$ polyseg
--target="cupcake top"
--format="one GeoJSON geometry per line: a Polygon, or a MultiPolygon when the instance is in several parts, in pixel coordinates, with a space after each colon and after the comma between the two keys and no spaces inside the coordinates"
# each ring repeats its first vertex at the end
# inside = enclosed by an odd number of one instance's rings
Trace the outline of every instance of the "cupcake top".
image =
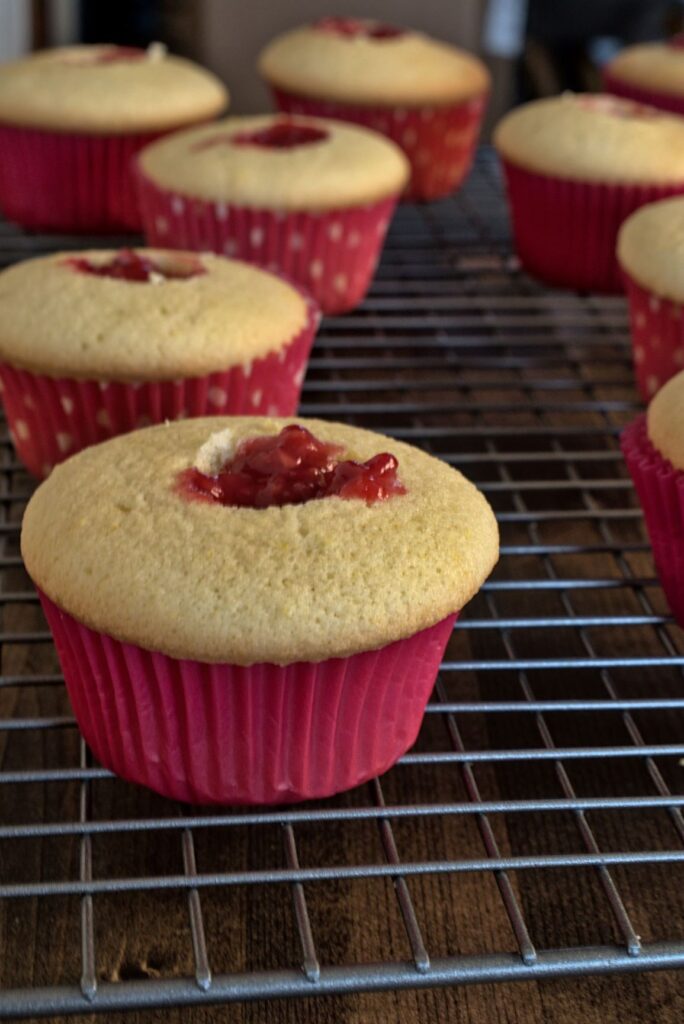
{"type": "Polygon", "coordinates": [[[426,628],[462,607],[478,589],[498,559],[496,519],[483,496],[457,470],[410,446],[361,429],[330,422],[241,417],[220,417],[176,422],[131,433],[85,450],[54,469],[29,502],[22,527],[22,552],[30,576],[55,604],[91,628],[123,641],[179,658],[240,664],[317,661],[377,648],[426,628]],[[314,445],[298,430],[310,454],[330,446],[334,486],[320,491],[321,468],[310,474],[296,458],[281,458],[273,446],[284,426],[296,423],[313,432],[314,445]],[[243,477],[234,469],[246,445],[263,472],[259,495],[241,492],[243,477]],[[394,485],[381,489],[379,464],[393,463],[394,485]],[[243,505],[221,503],[211,492],[233,494],[243,505]],[[272,504],[297,494],[311,497],[298,503],[272,504]],[[232,463],[233,477],[220,471],[232,463]]]}
{"type": "Polygon", "coordinates": [[[625,48],[609,63],[606,69],[608,75],[627,84],[651,90],[656,90],[674,96],[684,96],[684,35],[679,35],[666,42],[643,43],[625,48]]]}
{"type": "Polygon", "coordinates": [[[684,470],[684,370],[671,378],[657,393],[650,403],[647,412],[647,433],[651,442],[665,458],[678,470],[684,470]]]}
{"type": "Polygon", "coordinates": [[[333,120],[275,115],[233,117],[210,125],[179,132],[151,144],[140,153],[139,164],[142,172],[163,188],[201,199],[288,210],[316,210],[370,203],[400,192],[409,178],[409,164],[400,149],[387,139],[367,129],[333,120]]]}
{"type": "Polygon", "coordinates": [[[60,131],[111,133],[160,131],[214,117],[227,107],[228,92],[215,75],[185,59],[168,55],[161,44],[154,44],[146,50],[108,45],[79,45],[40,51],[21,59],[0,65],[0,120],[10,124],[60,131]]]}
{"type": "Polygon", "coordinates": [[[617,251],[618,259],[623,269],[643,287],[676,302],[684,302],[684,197],[674,197],[643,206],[632,214],[623,224],[618,235],[617,251]]]}
{"type": "Polygon", "coordinates": [[[260,54],[258,67],[263,77],[272,85],[304,96],[363,105],[380,104],[413,107],[429,104],[448,104],[478,96],[489,89],[489,75],[483,63],[471,54],[417,32],[366,19],[327,17],[276,37],[260,54]]]}
{"type": "Polygon", "coordinates": [[[302,330],[313,313],[300,292],[277,276],[245,263],[214,255],[150,249],[62,252],[18,263],[0,273],[0,359],[16,367],[51,376],[138,381],[197,376],[242,364],[282,348],[302,330]]]}
{"type": "Polygon", "coordinates": [[[531,171],[565,178],[612,183],[667,183],[684,179],[684,120],[651,107],[609,95],[579,94],[566,93],[560,96],[533,101],[515,109],[504,117],[494,131],[494,145],[504,158],[531,171]]]}

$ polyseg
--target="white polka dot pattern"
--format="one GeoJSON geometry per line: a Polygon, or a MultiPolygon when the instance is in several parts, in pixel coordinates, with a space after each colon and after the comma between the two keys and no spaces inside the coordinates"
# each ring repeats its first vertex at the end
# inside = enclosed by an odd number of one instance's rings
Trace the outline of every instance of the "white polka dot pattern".
{"type": "Polygon", "coordinates": [[[1,364],[0,377],[8,426],[19,456],[30,471],[40,478],[56,464],[85,447],[115,435],[169,420],[222,413],[249,414],[270,410],[275,415],[293,415],[297,410],[300,389],[309,352],[319,320],[318,310],[307,300],[308,319],[305,328],[291,341],[263,358],[200,378],[130,383],[61,379],[41,376],[1,364]]]}
{"type": "Polygon", "coordinates": [[[326,313],[339,313],[354,308],[363,298],[371,281],[390,218],[398,197],[340,210],[311,212],[258,210],[221,203],[196,200],[183,203],[181,212],[177,200],[184,198],[158,188],[147,179],[142,179],[141,195],[146,239],[149,245],[161,244],[196,251],[209,251],[247,260],[275,272],[282,273],[308,290],[326,313]],[[158,217],[165,217],[169,224],[169,233],[161,235],[157,230],[158,217]]]}
{"type": "Polygon", "coordinates": [[[479,96],[455,105],[440,107],[427,106],[419,109],[364,107],[296,97],[282,90],[273,89],[277,107],[284,112],[335,118],[366,126],[387,136],[402,148],[412,165],[412,176],[406,195],[413,199],[432,199],[449,194],[459,187],[470,168],[485,107],[485,97],[479,96]]]}
{"type": "Polygon", "coordinates": [[[676,373],[684,367],[684,317],[681,305],[645,290],[628,276],[626,282],[629,302],[633,357],[636,380],[643,401],[648,402],[659,389],[676,373]]]}

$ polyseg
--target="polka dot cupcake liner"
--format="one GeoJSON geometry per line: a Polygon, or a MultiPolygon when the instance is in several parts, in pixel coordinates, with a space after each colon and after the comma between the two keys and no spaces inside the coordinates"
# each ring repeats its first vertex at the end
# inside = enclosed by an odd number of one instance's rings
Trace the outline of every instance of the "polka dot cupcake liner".
{"type": "Polygon", "coordinates": [[[648,438],[646,416],[642,414],[624,430],[621,439],[621,447],[641,504],[659,578],[672,613],[680,625],[684,627],[684,472],[677,470],[661,455],[648,438]]]}
{"type": "Polygon", "coordinates": [[[358,106],[307,98],[273,87],[272,92],[278,109],[287,113],[330,118],[351,122],[374,130],[388,137],[404,151],[411,165],[411,177],[403,197],[408,201],[432,200],[451,194],[462,184],[471,167],[487,102],[487,96],[479,96],[458,104],[415,108],[358,106]]]}
{"type": "Polygon", "coordinates": [[[162,381],[126,382],[55,378],[0,364],[0,386],[10,433],[18,455],[31,473],[40,478],[45,477],[55,465],[84,448],[128,431],[169,420],[220,414],[293,415],[297,410],[308,357],[319,321],[319,312],[311,301],[307,300],[308,315],[306,326],[290,343],[260,359],[201,377],[162,381]]]}
{"type": "Polygon", "coordinates": [[[644,205],[666,197],[684,194],[684,181],[665,185],[611,184],[586,182],[534,173],[504,159],[504,168],[516,250],[523,266],[530,274],[552,285],[610,293],[622,292],[622,275],[615,254],[617,234],[622,223],[632,212],[644,205]]]}
{"type": "Polygon", "coordinates": [[[134,154],[159,137],[160,133],[113,135],[93,135],[32,129],[0,123],[0,205],[6,218],[28,228],[52,231],[79,232],[139,231],[140,225],[137,194],[131,164],[134,154]]]}
{"type": "Polygon", "coordinates": [[[327,315],[352,310],[363,300],[372,280],[388,227],[398,199],[394,196],[368,205],[321,212],[280,212],[194,199],[161,189],[143,174],[139,173],[139,192],[146,243],[151,246],[213,252],[239,258],[285,275],[305,288],[327,315]]]}
{"type": "Polygon", "coordinates": [[[117,774],[172,799],[193,803],[271,804],[325,797],[358,785],[388,769],[414,744],[456,616],[452,615],[432,627],[380,649],[315,663],[302,662],[283,667],[265,663],[244,667],[176,659],[115,640],[90,629],[60,609],[41,592],[41,602],[57,648],[72,706],[81,731],[99,762],[117,774]]]}
{"type": "Polygon", "coordinates": [[[628,299],[635,375],[640,396],[647,403],[672,376],[684,369],[684,309],[682,304],[660,296],[642,287],[629,275],[623,271],[624,283],[628,299]]]}
{"type": "Polygon", "coordinates": [[[684,115],[684,97],[672,95],[654,90],[633,85],[624,82],[605,71],[603,75],[603,91],[640,103],[652,106],[679,115],[684,115]]]}

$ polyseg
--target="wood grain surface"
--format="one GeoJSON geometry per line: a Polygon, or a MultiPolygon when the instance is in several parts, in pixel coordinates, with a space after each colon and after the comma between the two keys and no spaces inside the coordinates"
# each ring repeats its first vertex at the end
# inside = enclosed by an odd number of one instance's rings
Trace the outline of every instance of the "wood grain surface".
{"type": "MultiPolygon", "coordinates": [[[[451,252],[449,266],[456,267],[450,310],[464,322],[477,311],[485,356],[499,357],[503,350],[486,346],[517,324],[517,334],[502,354],[526,358],[503,369],[469,368],[451,350],[438,374],[430,365],[436,352],[424,343],[399,354],[413,358],[411,367],[394,367],[391,341],[411,334],[393,326],[385,352],[363,348],[362,338],[380,335],[383,317],[372,312],[323,331],[315,358],[342,358],[350,353],[334,341],[355,332],[354,358],[386,359],[386,367],[365,375],[387,380],[380,400],[449,404],[446,412],[395,417],[356,416],[370,426],[494,425],[497,435],[423,440],[444,456],[475,456],[465,468],[472,479],[497,486],[487,492],[499,513],[532,510],[541,516],[536,522],[506,522],[501,535],[506,545],[578,545],[601,549],[583,553],[507,555],[494,574],[495,581],[606,578],[622,586],[563,590],[491,590],[476,597],[464,619],[492,619],[492,629],[457,629],[448,651],[450,661],[583,657],[590,649],[599,656],[684,652],[683,634],[670,623],[627,627],[500,630],[494,619],[667,613],[657,585],[633,586],[629,578],[653,580],[650,552],[631,548],[645,539],[639,519],[587,518],[586,510],[635,507],[620,459],[601,461],[591,455],[618,450],[613,430],[632,413],[590,405],[634,400],[624,333],[624,309],[568,298],[548,300],[499,259],[457,260],[451,252]],[[574,472],[589,483],[584,487],[525,489],[530,481],[572,482],[574,472]],[[549,352],[529,347],[530,339],[548,336],[565,343],[549,352]],[[577,512],[574,519],[545,522],[541,513],[558,508],[577,512]],[[508,462],[495,456],[501,450],[531,456],[508,462]],[[580,424],[595,432],[580,437],[562,432],[580,424]],[[523,429],[542,425],[549,432],[530,438],[523,429]],[[438,377],[445,390],[418,386],[438,377]],[[487,299],[497,293],[510,297],[498,306],[487,299]],[[616,481],[614,489],[591,485],[591,481],[616,481]],[[562,392],[547,384],[550,378],[568,385],[562,392]],[[527,313],[515,304],[521,295],[530,304],[527,313]],[[571,459],[557,459],[561,451],[579,453],[571,459]],[[568,310],[580,320],[568,326],[568,310]],[[497,485],[520,482],[518,490],[497,485]]],[[[443,1021],[466,1024],[602,1024],[683,1020],[682,975],[670,971],[319,998],[107,1014],[109,1022],[210,1022],[328,1024],[443,1021]]],[[[186,894],[172,891],[94,897],[96,969],[103,982],[193,973],[186,894]]],[[[305,891],[318,958],[325,965],[410,960],[411,952],[395,892],[389,878],[308,883],[305,891]]],[[[213,973],[299,967],[301,952],[289,887],[236,885],[200,894],[213,973]]],[[[490,871],[413,877],[407,884],[427,949],[432,957],[516,951],[516,941],[494,875],[490,871]]],[[[81,972],[79,899],[47,897],[0,901],[0,989],[77,983],[81,972]]],[[[532,940],[540,949],[625,943],[608,904],[604,880],[594,868],[557,868],[508,874],[532,940]]],[[[682,696],[682,677],[678,666],[599,669],[446,671],[441,678],[448,700],[521,700],[526,686],[536,699],[605,698],[607,680],[621,696],[682,696]]],[[[565,761],[564,772],[554,761],[479,763],[473,771],[483,800],[562,798],[564,780],[579,796],[654,794],[653,778],[643,757],[565,761]]],[[[632,742],[621,712],[576,714],[480,713],[457,716],[467,750],[542,747],[545,726],[558,746],[617,746],[632,742]]],[[[636,931],[644,942],[684,937],[684,865],[616,867],[609,872],[636,931]]],[[[154,831],[93,837],[93,874],[96,880],[182,873],[180,833],[154,831]]],[[[198,872],[284,867],[283,833],[279,825],[213,827],[193,829],[198,872]]],[[[402,862],[484,857],[482,835],[475,815],[435,815],[392,823],[402,862]]],[[[301,866],[384,863],[379,824],[367,821],[297,824],[295,833],[301,866]]],[[[491,814],[488,820],[503,856],[584,851],[577,815],[560,812],[491,814]]],[[[0,840],[0,883],[78,878],[80,846],[78,837],[0,840]]],[[[601,850],[680,849],[681,839],[667,810],[594,810],[586,815],[601,850]]],[[[78,732],[72,728],[0,730],[0,771],[79,765],[78,732]]],[[[469,800],[464,772],[457,764],[398,765],[381,780],[388,806],[469,800]]],[[[0,825],[78,820],[80,784],[51,782],[0,787],[0,825]]],[[[14,641],[8,635],[46,628],[37,604],[8,601],[2,605],[2,678],[58,672],[52,644],[14,641]]],[[[174,816],[179,808],[143,789],[108,779],[91,783],[92,817],[97,820],[174,816]]],[[[0,718],[26,719],[70,714],[61,684],[0,687],[0,718]]],[[[647,743],[679,743],[683,736],[683,712],[643,711],[633,717],[647,743]]],[[[308,382],[337,379],[339,403],[379,400],[377,391],[345,393],[345,382],[364,379],[360,370],[321,371],[314,360],[308,382]]],[[[450,750],[445,714],[428,714],[416,751],[450,750]]],[[[373,805],[373,788],[367,785],[324,804],[340,808],[373,805]]],[[[682,769],[676,758],[660,758],[657,764],[672,792],[682,793],[682,769]]],[[[29,589],[22,568],[1,571],[3,593],[29,589]]],[[[29,483],[20,473],[3,473],[5,484],[23,492],[29,483]]],[[[431,314],[430,288],[414,305],[416,315],[431,314]]],[[[5,556],[17,555],[16,534],[6,535],[5,556]]],[[[19,521],[22,504],[7,504],[7,521],[19,521]]],[[[393,251],[392,273],[408,253],[393,251]]]]}

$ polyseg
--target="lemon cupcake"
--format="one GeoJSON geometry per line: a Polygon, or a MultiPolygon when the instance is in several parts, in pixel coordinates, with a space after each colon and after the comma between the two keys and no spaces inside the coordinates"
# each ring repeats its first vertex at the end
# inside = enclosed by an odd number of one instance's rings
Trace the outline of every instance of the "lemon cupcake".
{"type": "Polygon", "coordinates": [[[489,75],[483,63],[470,53],[411,30],[368,19],[327,17],[277,36],[259,56],[259,70],[272,89],[278,108],[289,113],[339,118],[382,132],[403,149],[411,164],[411,176],[404,198],[419,200],[435,199],[453,192],[460,185],[471,166],[490,87],[489,75]]]}
{"type": "Polygon", "coordinates": [[[629,217],[620,229],[617,252],[628,295],[635,373],[641,397],[647,402],[663,384],[684,367],[684,205],[684,198],[675,197],[644,206],[629,217]]]}
{"type": "Polygon", "coordinates": [[[292,414],[296,411],[306,363],[320,315],[310,299],[286,281],[247,264],[214,255],[142,249],[115,251],[104,250],[60,253],[19,263],[0,273],[0,381],[9,428],[19,455],[33,474],[44,477],[54,465],[85,446],[150,423],[216,413],[292,414]]]}
{"type": "Polygon", "coordinates": [[[86,450],[56,468],[30,500],[22,527],[22,551],[29,574],[37,585],[57,647],[76,718],[89,745],[104,765],[171,798],[195,802],[272,803],[331,795],[387,770],[414,742],[456,614],[479,588],[498,558],[496,519],[483,496],[457,471],[411,446],[356,428],[328,422],[226,417],[178,422],[128,434],[86,450]]]}
{"type": "Polygon", "coordinates": [[[651,401],[646,414],[638,417],[623,433],[621,440],[622,449],[642,507],[658,575],[672,612],[679,624],[684,626],[684,371],[669,380],[651,401]]]}
{"type": "Polygon", "coordinates": [[[624,48],[604,69],[604,86],[606,91],[639,102],[651,105],[680,115],[684,114],[684,34],[679,34],[666,41],[643,43],[624,48]]]}
{"type": "Polygon", "coordinates": [[[214,125],[182,132],[147,147],[138,159],[141,206],[146,237],[150,244],[227,253],[287,274],[310,292],[326,314],[351,309],[362,300],[370,284],[392,213],[408,176],[407,160],[396,146],[372,131],[334,121],[268,115],[256,117],[233,117],[214,125]]]}
{"type": "Polygon", "coordinates": [[[628,215],[646,203],[684,192],[684,120],[615,96],[568,94],[525,104],[506,115],[494,131],[494,143],[504,164],[516,247],[523,266],[534,275],[551,284],[616,293],[623,287],[615,253],[617,232],[628,215]]]}
{"type": "Polygon", "coordinates": [[[63,47],[39,52],[0,66],[0,205],[6,217],[30,228],[56,231],[93,232],[140,229],[136,194],[130,167],[132,156],[142,147],[164,133],[213,118],[227,108],[228,92],[214,75],[184,59],[168,55],[159,43],[146,50],[108,45],[63,47]]]}

